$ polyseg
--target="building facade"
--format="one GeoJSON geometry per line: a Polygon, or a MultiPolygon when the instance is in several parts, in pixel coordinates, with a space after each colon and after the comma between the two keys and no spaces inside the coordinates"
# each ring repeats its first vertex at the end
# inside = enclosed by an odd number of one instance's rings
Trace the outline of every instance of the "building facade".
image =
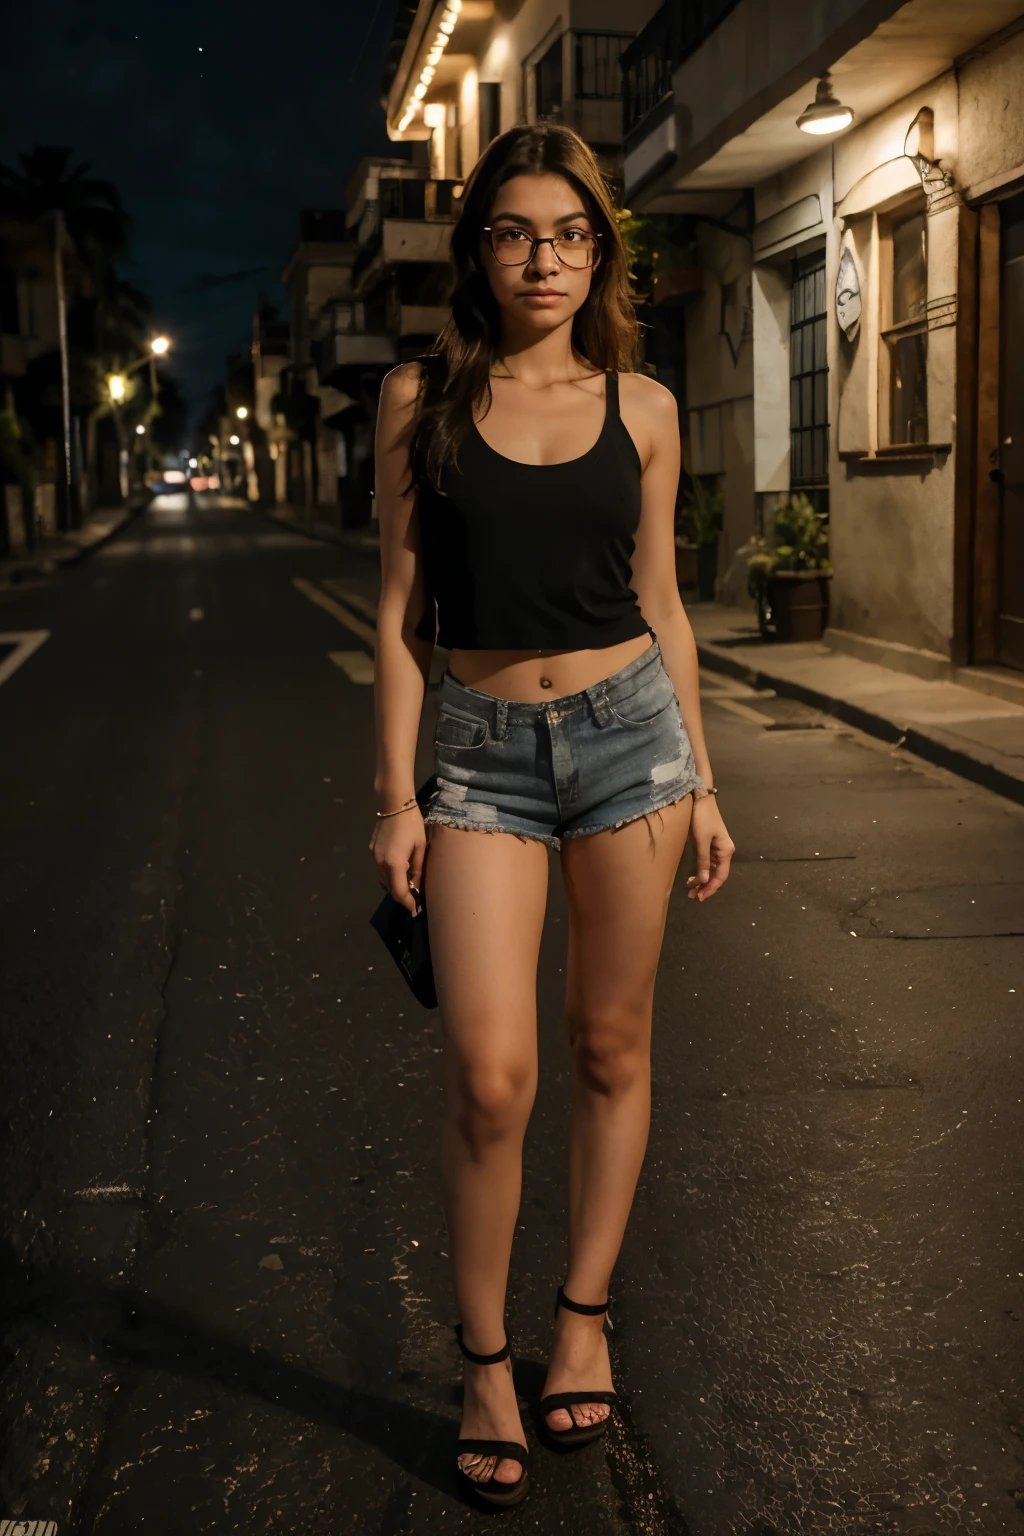
{"type": "Polygon", "coordinates": [[[432,177],[462,180],[493,137],[520,122],[563,121],[582,133],[613,177],[619,172],[622,142],[621,56],[656,7],[648,0],[627,7],[619,0],[434,0],[422,0],[399,11],[385,72],[387,129],[390,139],[425,145],[432,177]]]}
{"type": "Polygon", "coordinates": [[[1019,354],[1024,286],[1024,9],[1019,0],[977,0],[969,6],[933,0],[797,8],[782,0],[667,0],[625,57],[625,196],[634,208],[692,218],[705,283],[687,303],[687,398],[694,471],[722,476],[726,510],[722,556],[723,596],[742,599],[746,578],[736,551],[795,490],[806,491],[829,515],[833,576],[828,644],[923,675],[942,676],[954,665],[975,667],[998,689],[1000,668],[1024,669],[1024,429],[1019,354]],[[824,98],[852,111],[852,123],[815,138],[797,125],[827,73],[824,98]]]}

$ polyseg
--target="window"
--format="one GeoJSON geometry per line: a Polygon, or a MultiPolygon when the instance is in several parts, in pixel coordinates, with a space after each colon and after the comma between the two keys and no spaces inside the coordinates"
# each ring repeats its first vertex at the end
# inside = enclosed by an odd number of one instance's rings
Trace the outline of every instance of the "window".
{"type": "Polygon", "coordinates": [[[558,37],[535,66],[535,83],[536,113],[538,120],[547,117],[561,118],[563,101],[562,38],[558,37]]]}
{"type": "Polygon", "coordinates": [[[575,94],[577,98],[608,100],[621,98],[622,76],[619,60],[633,34],[579,32],[574,35],[575,94]]]}
{"type": "Polygon", "coordinates": [[[882,333],[889,357],[889,443],[893,446],[928,442],[927,373],[927,230],[925,213],[920,211],[893,224],[891,232],[891,326],[882,333]]]}
{"type": "Polygon", "coordinates": [[[823,250],[794,263],[791,300],[790,353],[790,415],[791,449],[790,483],[793,488],[827,484],[829,451],[827,337],[825,285],[825,258],[823,250]]]}
{"type": "Polygon", "coordinates": [[[479,151],[482,154],[489,144],[500,132],[500,111],[501,89],[500,82],[480,82],[478,89],[479,151]]]}

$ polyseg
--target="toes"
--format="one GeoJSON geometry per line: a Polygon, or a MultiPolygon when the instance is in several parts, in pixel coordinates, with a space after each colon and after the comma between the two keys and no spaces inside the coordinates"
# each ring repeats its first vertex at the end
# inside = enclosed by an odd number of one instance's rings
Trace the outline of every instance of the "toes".
{"type": "Polygon", "coordinates": [[[522,1469],[519,1463],[512,1459],[503,1459],[499,1464],[494,1474],[495,1480],[505,1484],[513,1484],[519,1481],[522,1474],[522,1469]]]}
{"type": "Polygon", "coordinates": [[[490,1456],[486,1457],[479,1454],[471,1454],[458,1457],[458,1464],[463,1472],[475,1481],[486,1482],[494,1473],[497,1458],[490,1456]]]}
{"type": "Polygon", "coordinates": [[[589,1427],[605,1421],[610,1413],[610,1404],[581,1403],[572,1405],[570,1410],[562,1409],[555,1410],[546,1416],[549,1427],[555,1431],[563,1431],[575,1428],[589,1427]]]}

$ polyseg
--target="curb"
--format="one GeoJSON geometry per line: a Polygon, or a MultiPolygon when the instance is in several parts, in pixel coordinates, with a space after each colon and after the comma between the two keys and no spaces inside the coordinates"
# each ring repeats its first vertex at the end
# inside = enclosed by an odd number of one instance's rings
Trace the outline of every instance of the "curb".
{"type": "Polygon", "coordinates": [[[38,557],[9,562],[10,569],[4,570],[5,562],[0,562],[0,586],[15,586],[21,584],[22,579],[50,574],[55,570],[78,563],[106,544],[118,534],[148,505],[151,498],[147,496],[136,504],[127,506],[123,517],[99,537],[87,544],[75,545],[51,554],[42,553],[38,557]]]}
{"type": "Polygon", "coordinates": [[[708,645],[696,642],[699,666],[734,678],[756,688],[771,688],[781,696],[791,698],[830,715],[884,742],[902,747],[918,757],[1024,806],[1024,781],[911,727],[902,728],[885,716],[736,659],[708,645]]]}
{"type": "Polygon", "coordinates": [[[279,516],[274,511],[267,509],[257,509],[264,518],[293,532],[297,532],[311,540],[335,544],[369,554],[378,554],[380,546],[379,539],[354,530],[335,530],[326,525],[311,527],[302,524],[295,520],[279,516]]]}

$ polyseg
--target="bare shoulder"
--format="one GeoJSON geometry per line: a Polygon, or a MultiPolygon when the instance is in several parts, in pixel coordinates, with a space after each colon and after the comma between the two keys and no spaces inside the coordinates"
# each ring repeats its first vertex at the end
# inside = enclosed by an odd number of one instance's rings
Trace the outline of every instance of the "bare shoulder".
{"type": "Polygon", "coordinates": [[[382,381],[380,399],[381,409],[388,412],[403,413],[415,404],[421,386],[423,375],[423,365],[417,360],[399,364],[389,372],[382,381]]]}
{"type": "Polygon", "coordinates": [[[620,377],[620,408],[624,424],[634,440],[645,471],[655,457],[660,461],[661,450],[678,453],[679,431],[678,407],[675,397],[667,388],[645,373],[622,373],[620,377]]]}
{"type": "Polygon", "coordinates": [[[620,397],[623,406],[648,416],[660,425],[676,423],[678,415],[675,396],[665,387],[647,374],[636,372],[620,374],[620,397]]]}

